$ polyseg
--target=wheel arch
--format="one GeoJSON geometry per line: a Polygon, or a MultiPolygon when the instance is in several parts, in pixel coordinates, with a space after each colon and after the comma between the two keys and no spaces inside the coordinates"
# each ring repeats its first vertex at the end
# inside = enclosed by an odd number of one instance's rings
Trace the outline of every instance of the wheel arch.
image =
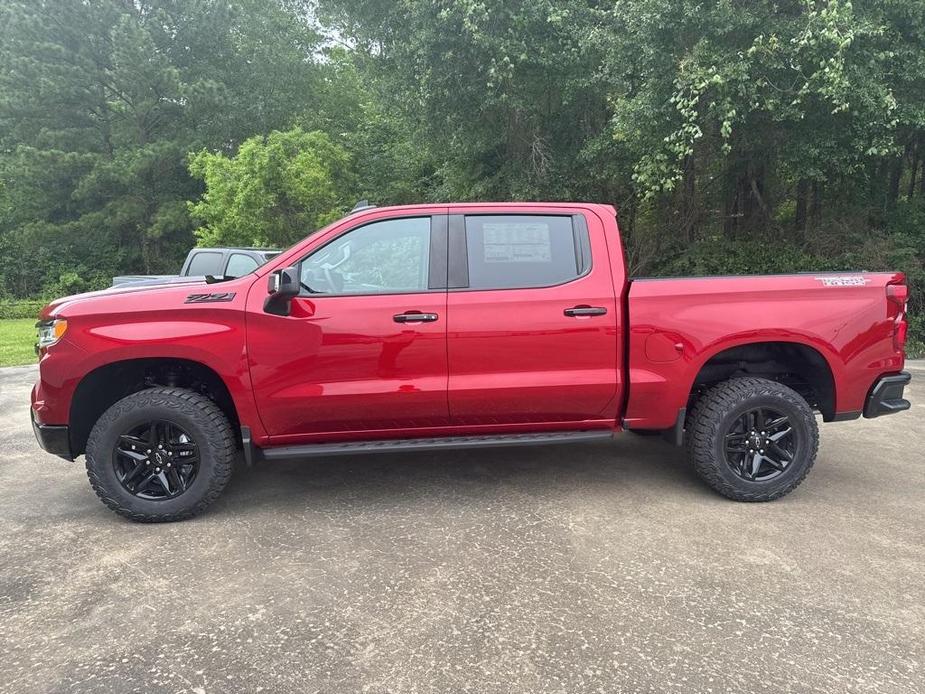
{"type": "Polygon", "coordinates": [[[117,401],[129,395],[152,387],[169,386],[189,389],[204,395],[216,403],[228,419],[234,431],[240,436],[240,422],[238,412],[230,390],[222,378],[215,370],[201,362],[189,359],[168,357],[127,359],[111,362],[98,367],[87,373],[77,385],[71,398],[69,418],[69,434],[71,450],[74,457],[84,453],[91,430],[102,414],[117,401]]]}
{"type": "Polygon", "coordinates": [[[726,343],[718,346],[704,355],[689,387],[689,403],[708,387],[737,375],[764,377],[784,383],[800,393],[812,407],[822,413],[824,421],[832,421],[836,414],[836,373],[831,361],[816,347],[800,340],[776,338],[738,342],[732,345],[726,343]]]}

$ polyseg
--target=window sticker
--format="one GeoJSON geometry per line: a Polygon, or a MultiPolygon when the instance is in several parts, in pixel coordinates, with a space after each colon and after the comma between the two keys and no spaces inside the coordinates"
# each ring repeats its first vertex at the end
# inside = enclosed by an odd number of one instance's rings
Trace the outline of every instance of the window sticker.
{"type": "Polygon", "coordinates": [[[483,230],[484,263],[551,263],[551,246],[549,226],[543,223],[529,222],[507,222],[503,223],[484,223],[483,230]]]}

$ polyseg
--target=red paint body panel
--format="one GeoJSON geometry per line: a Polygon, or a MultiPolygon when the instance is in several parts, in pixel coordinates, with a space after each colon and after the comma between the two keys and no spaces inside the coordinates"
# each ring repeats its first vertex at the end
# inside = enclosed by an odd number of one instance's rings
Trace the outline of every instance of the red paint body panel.
{"type": "Polygon", "coordinates": [[[399,325],[393,321],[392,315],[410,310],[435,313],[445,318],[446,292],[402,295],[396,304],[395,296],[330,296],[311,299],[300,297],[293,300],[291,316],[279,316],[263,313],[263,292],[251,291],[248,310],[249,362],[260,416],[268,433],[287,443],[298,443],[309,435],[362,430],[405,429],[448,425],[446,322],[399,325]]]}
{"type": "Polygon", "coordinates": [[[227,386],[242,425],[250,428],[254,443],[262,447],[316,441],[582,429],[671,428],[705,362],[727,348],[757,342],[794,342],[814,348],[827,362],[835,382],[837,413],[859,411],[874,380],[903,368],[903,353],[892,343],[900,307],[887,301],[885,287],[903,276],[889,273],[854,273],[864,281],[858,286],[828,286],[813,275],[629,281],[613,207],[579,203],[472,204],[375,208],[349,216],[309,237],[248,276],[212,286],[202,282],[109,290],[57,300],[43,310],[42,318],[66,317],[69,328],[61,341],[42,352],[32,406],[39,423],[68,424],[75,387],[93,370],[117,361],[151,357],[193,360],[213,369],[227,386]],[[391,295],[297,297],[287,317],[264,312],[267,274],[292,264],[340,234],[376,219],[447,214],[581,214],[587,224],[593,258],[590,273],[555,287],[482,291],[443,290],[391,295]],[[438,314],[435,323],[396,324],[391,316],[411,310],[438,314]],[[231,300],[205,304],[185,303],[190,293],[233,293],[231,300]],[[607,308],[605,315],[569,317],[562,310],[581,305],[607,308]]]}
{"type": "Polygon", "coordinates": [[[836,413],[860,411],[873,381],[882,374],[901,371],[905,356],[893,349],[892,336],[896,312],[886,302],[886,285],[903,277],[893,273],[856,273],[868,280],[864,286],[826,286],[813,274],[743,277],[719,277],[633,281],[629,293],[630,347],[629,376],[631,391],[624,423],[631,428],[661,428],[673,425],[679,407],[684,407],[697,374],[709,359],[730,347],[759,342],[794,342],[812,347],[826,359],[835,381],[836,413]],[[681,345],[677,359],[665,361],[668,350],[659,345],[658,358],[653,358],[653,345],[661,341],[681,345]]]}
{"type": "MultiPolygon", "coordinates": [[[[601,419],[617,422],[622,396],[622,302],[613,287],[623,287],[622,254],[615,278],[606,241],[604,221],[590,209],[583,212],[589,229],[592,257],[591,272],[570,282],[553,287],[475,291],[451,290],[448,297],[449,405],[452,423],[460,425],[577,421],[601,419]],[[606,308],[606,315],[567,317],[562,311],[578,304],[606,308]]],[[[515,211],[520,214],[575,213],[575,208],[521,205],[515,211]]],[[[497,212],[496,208],[471,204],[450,207],[450,213],[489,214],[497,212]]]]}

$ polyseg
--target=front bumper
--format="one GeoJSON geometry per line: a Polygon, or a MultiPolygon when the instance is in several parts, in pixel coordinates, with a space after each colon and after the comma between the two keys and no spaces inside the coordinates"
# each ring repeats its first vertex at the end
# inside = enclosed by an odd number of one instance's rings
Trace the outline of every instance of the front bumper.
{"type": "Polygon", "coordinates": [[[48,452],[70,461],[74,460],[70,447],[68,425],[44,425],[36,422],[34,411],[30,409],[30,413],[33,431],[36,438],[42,449],[48,452]]]}
{"type": "Polygon", "coordinates": [[[904,371],[896,375],[880,377],[874,384],[866,401],[863,414],[865,418],[871,418],[903,411],[909,409],[911,405],[909,401],[903,398],[904,387],[911,381],[911,374],[904,371]]]}

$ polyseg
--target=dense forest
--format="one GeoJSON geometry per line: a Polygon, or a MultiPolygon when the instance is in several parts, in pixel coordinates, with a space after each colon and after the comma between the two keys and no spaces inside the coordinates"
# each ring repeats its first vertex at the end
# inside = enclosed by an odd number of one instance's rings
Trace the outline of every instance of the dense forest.
{"type": "Polygon", "coordinates": [[[197,243],[288,245],[346,211],[361,197],[382,204],[441,200],[588,199],[617,205],[635,274],[741,273],[847,269],[903,269],[911,278],[914,339],[925,337],[922,319],[925,260],[925,2],[904,0],[706,0],[544,0],[492,2],[477,0],[4,0],[0,8],[0,298],[44,297],[105,286],[115,274],[175,272],[189,247],[197,243]]]}

